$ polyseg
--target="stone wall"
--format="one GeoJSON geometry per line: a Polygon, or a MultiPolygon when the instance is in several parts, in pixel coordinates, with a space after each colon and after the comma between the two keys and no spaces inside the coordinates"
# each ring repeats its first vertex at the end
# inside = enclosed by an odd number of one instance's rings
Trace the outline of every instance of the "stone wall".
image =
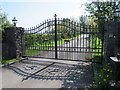
{"type": "Polygon", "coordinates": [[[109,62],[110,61],[110,57],[113,56],[117,55],[116,54],[116,51],[117,53],[120,49],[120,22],[109,22],[105,24],[105,28],[103,29],[105,29],[104,34],[104,56],[105,62],[109,62]]]}
{"type": "Polygon", "coordinates": [[[2,44],[2,59],[9,59],[18,58],[22,56],[24,52],[23,49],[23,45],[24,43],[23,42],[24,38],[23,40],[23,35],[24,31],[23,28],[19,27],[10,27],[5,29],[5,33],[4,42],[2,44]]]}
{"type": "Polygon", "coordinates": [[[115,54],[120,53],[120,21],[119,24],[118,22],[116,26],[117,26],[116,36],[115,41],[115,49],[114,47],[115,53],[113,54],[117,55],[115,54]]]}
{"type": "Polygon", "coordinates": [[[114,78],[115,76],[115,81],[120,81],[120,62],[113,61],[113,60],[109,58],[111,57],[116,57],[117,53],[120,53],[120,22],[109,22],[105,24],[105,28],[104,41],[104,55],[105,63],[111,62],[109,63],[111,63],[111,67],[113,72],[114,78]]]}

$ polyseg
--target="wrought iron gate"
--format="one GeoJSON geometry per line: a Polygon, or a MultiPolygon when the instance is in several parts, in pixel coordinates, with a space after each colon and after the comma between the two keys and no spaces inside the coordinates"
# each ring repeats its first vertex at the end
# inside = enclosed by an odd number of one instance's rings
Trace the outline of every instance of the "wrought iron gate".
{"type": "Polygon", "coordinates": [[[29,56],[47,58],[63,59],[76,60],[87,60],[93,58],[94,54],[95,55],[101,56],[103,53],[103,45],[102,41],[103,39],[103,35],[100,29],[101,27],[96,26],[92,25],[85,25],[69,20],[71,19],[65,18],[57,18],[55,14],[55,18],[53,19],[49,19],[42,23],[34,27],[28,29],[24,29],[25,31],[24,35],[25,39],[25,56],[29,56]]]}

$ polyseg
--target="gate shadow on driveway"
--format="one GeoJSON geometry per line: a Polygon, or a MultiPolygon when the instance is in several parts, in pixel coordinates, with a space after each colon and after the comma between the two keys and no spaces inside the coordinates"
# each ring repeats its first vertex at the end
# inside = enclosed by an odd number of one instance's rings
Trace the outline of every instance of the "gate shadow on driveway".
{"type": "Polygon", "coordinates": [[[92,64],[87,62],[79,62],[78,64],[60,63],[55,63],[52,65],[39,72],[35,74],[32,74],[35,72],[51,64],[52,62],[43,61],[37,60],[29,60],[31,61],[27,60],[29,61],[23,61],[20,63],[14,64],[10,66],[6,67],[12,70],[19,75],[20,75],[24,78],[29,77],[28,79],[32,79],[47,80],[51,80],[51,84],[52,82],[52,80],[61,80],[63,82],[62,87],[65,88],[89,88],[91,83],[92,83],[93,79],[93,75],[92,64]]]}

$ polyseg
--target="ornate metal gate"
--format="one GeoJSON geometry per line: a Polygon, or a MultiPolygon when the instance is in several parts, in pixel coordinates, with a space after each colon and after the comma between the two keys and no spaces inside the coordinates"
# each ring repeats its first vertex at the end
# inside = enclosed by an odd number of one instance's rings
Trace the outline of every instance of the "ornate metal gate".
{"type": "Polygon", "coordinates": [[[24,35],[25,39],[25,56],[39,57],[46,58],[64,59],[73,60],[90,60],[94,56],[96,55],[101,56],[103,53],[103,45],[102,41],[103,39],[102,32],[100,32],[100,27],[92,25],[83,25],[79,23],[69,20],[71,19],[65,18],[57,18],[55,14],[55,18],[53,19],[46,20],[46,21],[34,27],[28,29],[24,29],[25,31],[24,35]]]}

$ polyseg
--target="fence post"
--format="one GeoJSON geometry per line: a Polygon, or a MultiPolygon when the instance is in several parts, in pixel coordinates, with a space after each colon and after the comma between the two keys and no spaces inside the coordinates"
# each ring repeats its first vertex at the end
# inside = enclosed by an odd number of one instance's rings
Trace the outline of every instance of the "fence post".
{"type": "Polygon", "coordinates": [[[54,15],[55,19],[55,59],[57,59],[58,58],[57,53],[57,17],[56,19],[57,15],[56,14],[54,15]]]}

